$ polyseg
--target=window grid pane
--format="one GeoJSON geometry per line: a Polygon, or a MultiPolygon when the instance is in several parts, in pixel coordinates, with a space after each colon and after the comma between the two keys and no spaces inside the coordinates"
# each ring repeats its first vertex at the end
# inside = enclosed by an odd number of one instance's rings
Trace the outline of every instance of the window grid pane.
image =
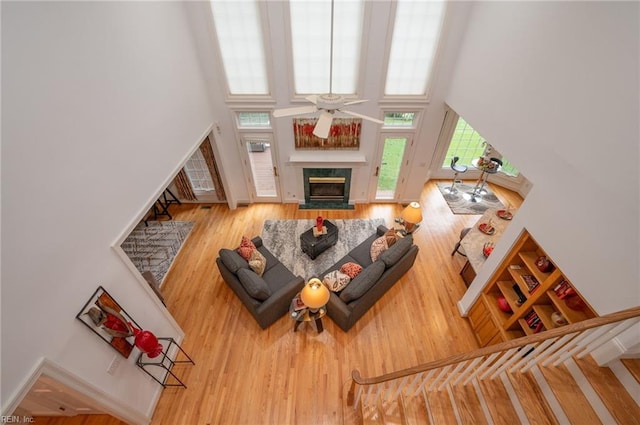
{"type": "Polygon", "coordinates": [[[188,176],[194,190],[213,191],[214,187],[208,167],[204,158],[200,150],[196,150],[190,159],[186,163],[184,168],[187,175],[188,176]]]}
{"type": "MultiPolygon", "coordinates": [[[[460,117],[458,121],[442,166],[444,168],[450,167],[452,157],[457,156],[460,158],[457,164],[471,166],[473,160],[480,157],[484,152],[485,148],[483,144],[486,140],[481,136],[467,123],[460,117]]],[[[503,165],[498,172],[514,177],[518,176],[519,172],[506,158],[502,157],[503,165]]]]}
{"type": "Polygon", "coordinates": [[[248,0],[235,2],[222,0],[211,0],[211,6],[224,68],[230,93],[239,95],[258,94],[269,94],[265,57],[263,46],[262,30],[257,2],[248,0]]]}
{"type": "Polygon", "coordinates": [[[270,116],[268,112],[238,112],[238,123],[239,127],[244,128],[254,128],[258,127],[262,128],[266,127],[270,127],[270,116]]]}
{"type": "Polygon", "coordinates": [[[422,2],[406,0],[399,0],[397,6],[385,88],[385,95],[425,95],[432,65],[441,29],[445,6],[444,1],[426,1],[422,2]]]}
{"type": "MultiPolygon", "coordinates": [[[[297,94],[322,94],[329,92],[331,20],[331,1],[309,1],[291,0],[290,5],[291,32],[295,90],[297,94]]],[[[333,68],[333,85],[331,92],[341,94],[355,94],[358,81],[359,63],[363,25],[363,1],[335,1],[333,68]]]]}
{"type": "Polygon", "coordinates": [[[415,112],[389,112],[385,113],[384,120],[384,126],[391,127],[415,127],[415,112]]]}

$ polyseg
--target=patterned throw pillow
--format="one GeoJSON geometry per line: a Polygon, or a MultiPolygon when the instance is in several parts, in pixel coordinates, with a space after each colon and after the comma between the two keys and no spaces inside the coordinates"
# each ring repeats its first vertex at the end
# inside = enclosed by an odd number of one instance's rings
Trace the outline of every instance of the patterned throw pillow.
{"type": "Polygon", "coordinates": [[[265,257],[256,249],[251,253],[248,263],[250,268],[258,275],[262,276],[265,270],[266,265],[267,261],[265,257]]]}
{"type": "Polygon", "coordinates": [[[393,228],[387,231],[384,236],[386,237],[388,247],[390,247],[396,243],[398,238],[396,232],[397,231],[393,228]]]}
{"type": "Polygon", "coordinates": [[[244,236],[243,236],[239,247],[237,250],[238,254],[243,257],[246,261],[250,261],[251,254],[255,249],[256,251],[256,247],[251,240],[244,236]]]}
{"type": "Polygon", "coordinates": [[[349,276],[351,280],[352,279],[354,278],[364,269],[358,264],[353,262],[350,262],[343,264],[340,270],[340,272],[345,274],[349,276]]]}
{"type": "Polygon", "coordinates": [[[371,246],[370,253],[372,262],[375,262],[378,258],[378,256],[388,248],[387,240],[384,235],[376,239],[375,239],[371,246]]]}
{"type": "Polygon", "coordinates": [[[330,272],[324,277],[323,282],[328,289],[333,292],[338,292],[342,290],[350,282],[351,278],[347,275],[337,270],[335,270],[330,272]]]}

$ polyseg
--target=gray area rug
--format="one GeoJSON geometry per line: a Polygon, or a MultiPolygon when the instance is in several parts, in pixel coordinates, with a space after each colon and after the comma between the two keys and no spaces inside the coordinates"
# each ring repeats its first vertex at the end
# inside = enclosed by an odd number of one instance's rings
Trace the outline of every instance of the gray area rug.
{"type": "Polygon", "coordinates": [[[354,248],[374,233],[379,225],[386,225],[385,219],[329,219],[338,229],[338,242],[319,255],[315,260],[311,260],[301,249],[300,240],[300,235],[315,225],[315,220],[265,220],[261,236],[264,246],[290,270],[296,275],[302,277],[306,280],[323,272],[354,248]]]}
{"type": "Polygon", "coordinates": [[[451,182],[447,183],[436,183],[445,200],[454,214],[483,214],[488,208],[499,209],[506,208],[489,188],[485,186],[486,193],[476,198],[476,202],[469,201],[469,196],[473,191],[475,185],[471,185],[462,183],[454,185],[458,192],[454,194],[449,194],[443,189],[451,187],[451,182]]]}
{"type": "Polygon", "coordinates": [[[143,222],[139,223],[120,246],[140,272],[150,271],[158,282],[162,283],[168,270],[194,225],[194,222],[168,221],[148,221],[148,227],[143,222]]]}

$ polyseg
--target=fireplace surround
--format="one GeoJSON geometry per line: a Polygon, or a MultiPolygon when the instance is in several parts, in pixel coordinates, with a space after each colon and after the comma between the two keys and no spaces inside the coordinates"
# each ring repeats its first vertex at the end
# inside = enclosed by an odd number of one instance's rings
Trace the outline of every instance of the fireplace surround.
{"type": "Polygon", "coordinates": [[[351,168],[303,168],[303,178],[305,203],[300,205],[301,209],[352,209],[355,207],[349,204],[351,173],[351,168]]]}

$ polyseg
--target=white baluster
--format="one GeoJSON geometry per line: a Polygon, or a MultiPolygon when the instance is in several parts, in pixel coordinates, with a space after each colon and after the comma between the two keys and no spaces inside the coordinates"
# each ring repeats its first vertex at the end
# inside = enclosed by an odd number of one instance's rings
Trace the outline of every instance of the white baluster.
{"type": "Polygon", "coordinates": [[[430,391],[432,391],[435,386],[440,379],[447,374],[447,372],[451,369],[452,365],[448,365],[442,369],[440,373],[434,380],[431,384],[428,389],[430,391]]]}
{"type": "Polygon", "coordinates": [[[459,363],[456,367],[452,372],[448,374],[448,376],[442,383],[438,388],[438,391],[440,391],[454,378],[456,373],[461,369],[462,369],[467,362],[468,361],[464,361],[460,363],[459,363]]]}
{"type": "Polygon", "coordinates": [[[478,357],[473,360],[465,370],[461,373],[459,375],[452,383],[453,386],[457,385],[460,380],[464,379],[469,371],[473,370],[478,363],[485,358],[483,357],[478,357]]]}
{"type": "Polygon", "coordinates": [[[501,354],[501,352],[497,352],[492,354],[474,371],[463,383],[463,385],[467,385],[473,378],[487,368],[496,357],[501,354]]]}
{"type": "Polygon", "coordinates": [[[580,359],[586,356],[592,351],[607,342],[614,338],[618,335],[636,324],[640,319],[640,318],[632,318],[618,324],[610,331],[600,337],[591,343],[581,352],[577,354],[577,358],[580,359]]]}

